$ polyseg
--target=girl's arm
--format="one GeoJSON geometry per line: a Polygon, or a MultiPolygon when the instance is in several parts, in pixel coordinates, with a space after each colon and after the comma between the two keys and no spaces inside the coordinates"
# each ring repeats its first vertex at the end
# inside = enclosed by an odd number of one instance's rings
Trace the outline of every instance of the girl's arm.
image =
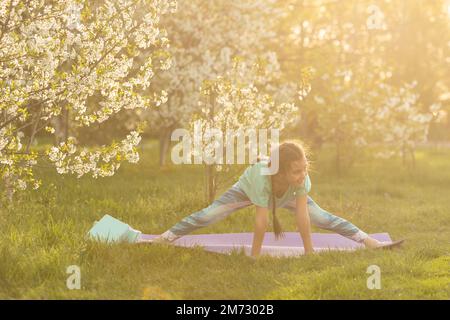
{"type": "Polygon", "coordinates": [[[307,207],[307,197],[305,194],[304,196],[296,197],[296,218],[297,226],[303,241],[305,252],[307,254],[313,253],[313,249],[311,237],[311,232],[310,219],[307,207]]]}
{"type": "Polygon", "coordinates": [[[261,248],[265,233],[267,228],[268,222],[268,208],[267,208],[256,206],[256,215],[255,228],[253,240],[252,250],[251,254],[253,257],[257,257],[260,253],[261,248]]]}

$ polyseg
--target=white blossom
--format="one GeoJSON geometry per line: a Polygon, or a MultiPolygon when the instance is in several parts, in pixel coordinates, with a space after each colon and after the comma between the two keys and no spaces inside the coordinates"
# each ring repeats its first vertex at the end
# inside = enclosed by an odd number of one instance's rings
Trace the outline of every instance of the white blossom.
{"type": "MultiPolygon", "coordinates": [[[[0,107],[3,115],[0,121],[0,151],[1,177],[15,188],[38,187],[40,182],[33,177],[33,169],[41,151],[33,150],[35,135],[41,129],[53,135],[58,133],[50,124],[65,108],[69,109],[74,128],[108,121],[110,117],[124,109],[143,109],[153,105],[153,98],[146,92],[153,83],[153,77],[170,66],[169,44],[167,34],[161,26],[161,17],[175,11],[176,0],[151,0],[147,1],[125,0],[108,0],[97,2],[85,0],[55,0],[49,5],[44,6],[42,0],[27,0],[26,7],[19,1],[0,1],[0,20],[2,24],[0,40],[0,107]],[[19,129],[29,122],[33,122],[26,135],[19,129]],[[87,105],[87,101],[94,95],[98,103],[87,105]],[[152,64],[157,60],[159,64],[152,64]]],[[[130,131],[130,138],[93,150],[80,150],[78,143],[73,137],[58,145],[50,146],[46,153],[59,174],[73,173],[80,177],[90,172],[94,177],[113,175],[121,161],[137,162],[136,146],[141,137],[130,131]]],[[[158,101],[162,105],[167,99],[167,92],[158,87],[161,94],[158,101]]]]}

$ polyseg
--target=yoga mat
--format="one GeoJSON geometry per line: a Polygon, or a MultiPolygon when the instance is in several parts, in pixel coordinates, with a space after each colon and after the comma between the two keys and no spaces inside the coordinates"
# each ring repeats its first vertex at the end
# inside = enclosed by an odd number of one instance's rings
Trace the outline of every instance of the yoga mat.
{"type": "MultiPolygon", "coordinates": [[[[191,247],[200,246],[208,251],[225,254],[230,254],[234,251],[239,251],[243,249],[246,255],[251,255],[251,250],[253,237],[253,233],[227,233],[225,234],[214,234],[186,235],[172,242],[172,245],[184,247],[191,247]]],[[[266,232],[261,250],[261,255],[268,255],[276,257],[281,257],[298,256],[304,254],[303,244],[299,232],[285,232],[285,238],[276,240],[273,232],[266,232]]],[[[312,233],[312,240],[314,248],[316,252],[333,250],[346,251],[352,251],[364,247],[364,245],[351,240],[337,234],[325,233],[312,233]]],[[[380,241],[392,241],[388,233],[377,233],[370,236],[380,241]]],[[[150,240],[158,235],[142,234],[142,240],[150,240]]]]}

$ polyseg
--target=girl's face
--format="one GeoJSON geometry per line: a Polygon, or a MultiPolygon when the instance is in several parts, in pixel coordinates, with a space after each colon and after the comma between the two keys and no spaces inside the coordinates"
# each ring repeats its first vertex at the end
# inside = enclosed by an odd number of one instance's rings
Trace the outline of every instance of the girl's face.
{"type": "Polygon", "coordinates": [[[308,164],[306,159],[302,159],[302,160],[295,161],[291,163],[291,167],[285,175],[285,178],[288,183],[293,186],[297,187],[303,184],[305,178],[307,174],[307,166],[308,164]]]}

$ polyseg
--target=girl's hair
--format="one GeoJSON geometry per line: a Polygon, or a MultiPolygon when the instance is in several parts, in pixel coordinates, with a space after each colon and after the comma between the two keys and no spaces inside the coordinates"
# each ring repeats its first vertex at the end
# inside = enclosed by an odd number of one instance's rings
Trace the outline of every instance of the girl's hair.
{"type": "MultiPolygon", "coordinates": [[[[279,168],[278,172],[285,173],[291,168],[291,164],[296,161],[307,159],[307,155],[305,149],[303,145],[297,142],[290,141],[282,143],[278,146],[279,162],[279,168]]],[[[276,215],[276,200],[274,190],[274,175],[271,175],[271,182],[272,186],[271,191],[272,202],[272,206],[273,226],[276,239],[284,237],[284,234],[282,230],[282,227],[276,215]]]]}

